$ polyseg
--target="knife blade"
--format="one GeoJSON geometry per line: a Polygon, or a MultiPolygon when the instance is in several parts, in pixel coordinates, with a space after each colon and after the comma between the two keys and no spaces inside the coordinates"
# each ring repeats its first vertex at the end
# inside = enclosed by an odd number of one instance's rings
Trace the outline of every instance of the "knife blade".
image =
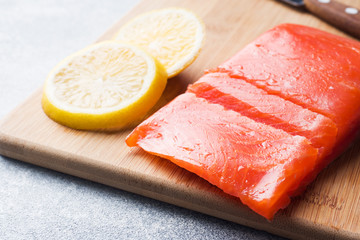
{"type": "Polygon", "coordinates": [[[314,15],[322,19],[341,30],[357,38],[360,38],[360,10],[354,7],[348,6],[344,4],[334,0],[278,0],[294,7],[302,9],[302,10],[306,9],[314,15]]]}
{"type": "Polygon", "coordinates": [[[303,0],[279,0],[286,3],[294,7],[303,8],[305,8],[305,5],[303,0]]]}

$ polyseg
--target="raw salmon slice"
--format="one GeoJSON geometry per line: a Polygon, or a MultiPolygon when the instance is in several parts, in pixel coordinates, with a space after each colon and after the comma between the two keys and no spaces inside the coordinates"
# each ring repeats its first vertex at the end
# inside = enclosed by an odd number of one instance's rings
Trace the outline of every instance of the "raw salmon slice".
{"type": "Polygon", "coordinates": [[[292,24],[282,24],[270,30],[262,35],[219,67],[218,71],[225,71],[230,73],[232,77],[239,77],[271,94],[277,95],[301,106],[328,117],[334,121],[338,128],[338,134],[336,148],[334,152],[334,156],[344,150],[354,138],[359,129],[360,111],[360,43],[356,41],[337,36],[309,27],[292,24]]]}
{"type": "Polygon", "coordinates": [[[188,92],[192,92],[197,96],[207,99],[209,102],[220,104],[226,108],[236,111],[254,120],[283,130],[293,135],[298,135],[303,136],[310,140],[314,147],[319,148],[319,151],[331,152],[333,146],[337,135],[337,128],[334,122],[330,119],[320,114],[311,111],[284,99],[276,95],[272,95],[261,89],[239,78],[231,78],[227,73],[210,73],[205,75],[194,84],[188,87],[188,92]]]}
{"type": "Polygon", "coordinates": [[[269,94],[265,91],[239,78],[232,78],[226,73],[207,73],[194,84],[189,86],[188,91],[194,93],[198,97],[206,98],[209,102],[220,104],[226,108],[233,110],[258,122],[260,122],[285,131],[293,135],[299,135],[305,137],[311,142],[312,146],[318,149],[319,153],[318,158],[313,171],[309,172],[307,177],[303,181],[298,189],[296,189],[292,195],[297,195],[303,192],[308,184],[314,180],[319,172],[327,165],[328,159],[333,149],[337,134],[337,128],[334,122],[330,119],[320,114],[311,111],[284,99],[278,96],[269,94]]]}
{"type": "Polygon", "coordinates": [[[317,175],[326,165],[327,161],[324,159],[331,154],[337,135],[337,128],[334,122],[330,119],[320,114],[311,111],[284,99],[276,95],[272,95],[261,89],[239,78],[232,78],[226,73],[207,73],[194,84],[189,86],[188,91],[194,93],[198,97],[206,98],[209,102],[220,104],[226,108],[233,110],[256,121],[281,129],[293,135],[298,135],[306,137],[316,149],[318,148],[319,154],[314,171],[310,172],[302,184],[304,187],[298,189],[294,195],[301,193],[310,182],[314,180],[317,175]]]}
{"type": "Polygon", "coordinates": [[[193,93],[186,93],[179,96],[142,123],[127,137],[126,142],[129,146],[139,146],[148,152],[170,160],[176,164],[196,174],[222,189],[226,193],[239,197],[243,203],[247,205],[256,212],[269,219],[281,208],[286,207],[290,202],[289,193],[297,189],[306,175],[314,169],[318,152],[305,137],[291,135],[282,130],[255,121],[232,110],[227,110],[219,104],[213,104],[202,98],[197,98],[193,93]]]}

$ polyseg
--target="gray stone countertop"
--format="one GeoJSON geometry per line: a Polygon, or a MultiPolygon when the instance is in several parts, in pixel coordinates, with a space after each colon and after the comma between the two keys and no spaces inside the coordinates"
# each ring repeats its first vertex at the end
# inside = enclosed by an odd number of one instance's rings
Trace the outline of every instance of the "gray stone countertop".
{"type": "MultiPolygon", "coordinates": [[[[273,235],[175,206],[92,182],[4,157],[0,155],[0,239],[282,239],[273,235]]],[[[82,1],[58,0],[38,0],[34,1],[20,0],[11,1],[0,0],[0,64],[1,68],[0,79],[0,118],[4,117],[36,90],[41,87],[48,72],[59,60],[93,42],[106,30],[139,1],[127,0],[82,1]]]]}

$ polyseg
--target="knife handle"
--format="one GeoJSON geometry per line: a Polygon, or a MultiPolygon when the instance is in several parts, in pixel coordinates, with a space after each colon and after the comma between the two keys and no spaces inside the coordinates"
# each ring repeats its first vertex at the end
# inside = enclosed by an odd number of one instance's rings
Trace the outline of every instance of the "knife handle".
{"type": "Polygon", "coordinates": [[[360,10],[356,8],[352,7],[346,5],[333,0],[304,0],[305,5],[307,9],[315,15],[330,23],[331,24],[355,37],[360,38],[360,10]]]}

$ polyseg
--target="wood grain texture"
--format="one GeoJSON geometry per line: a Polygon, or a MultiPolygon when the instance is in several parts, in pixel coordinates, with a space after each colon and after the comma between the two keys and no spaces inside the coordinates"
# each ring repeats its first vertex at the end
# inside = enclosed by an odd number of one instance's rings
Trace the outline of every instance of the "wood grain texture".
{"type": "Polygon", "coordinates": [[[305,5],[308,10],[317,16],[323,19],[331,24],[348,33],[355,37],[360,38],[360,13],[359,9],[354,8],[354,6],[344,4],[333,0],[329,1],[320,0],[304,0],[305,5]]]}
{"type": "MultiPolygon", "coordinates": [[[[124,142],[125,137],[130,133],[131,129],[114,133],[108,133],[77,131],[59,125],[47,118],[40,106],[41,89],[39,90],[5,118],[0,125],[0,153],[6,156],[136,193],[204,213],[283,236],[298,239],[360,239],[360,155],[360,145],[356,144],[320,174],[316,180],[301,197],[294,199],[290,206],[277,214],[273,222],[269,222],[251,211],[237,199],[228,195],[195,175],[180,168],[168,161],[148,154],[138,148],[128,148],[124,142]]],[[[99,41],[110,38],[122,24],[139,13],[158,8],[172,6],[185,7],[195,12],[204,20],[207,35],[204,47],[198,59],[186,70],[178,76],[169,80],[167,87],[159,103],[154,107],[154,111],[185,91],[188,84],[194,82],[202,75],[204,70],[215,67],[233,55],[263,32],[281,23],[287,22],[308,25],[344,36],[345,34],[317,18],[305,12],[299,12],[273,0],[209,0],[205,2],[201,0],[166,0],[148,1],[144,0],[135,8],[101,37],[99,41]]],[[[350,1],[359,7],[360,2],[350,1]]]]}

